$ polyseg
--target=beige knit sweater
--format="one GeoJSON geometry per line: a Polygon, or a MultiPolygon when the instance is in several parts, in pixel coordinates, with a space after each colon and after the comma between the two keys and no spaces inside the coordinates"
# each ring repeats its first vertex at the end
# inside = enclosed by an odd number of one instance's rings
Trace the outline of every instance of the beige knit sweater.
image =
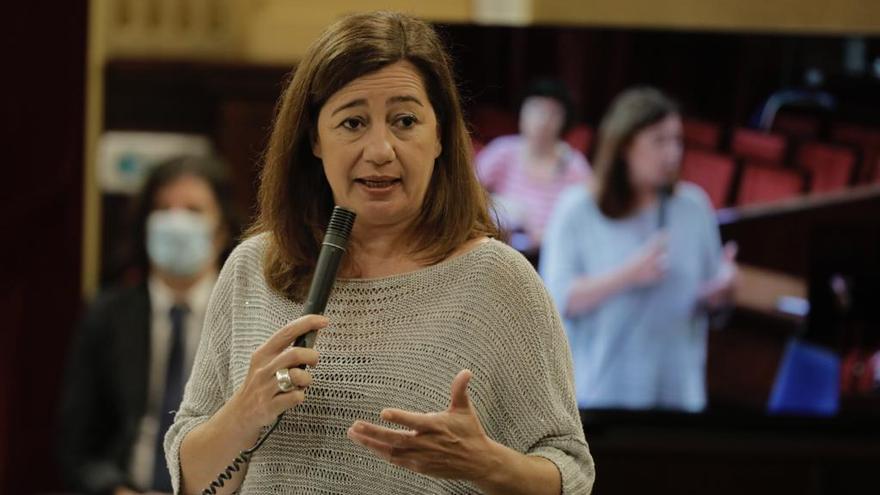
{"type": "MultiPolygon", "coordinates": [[[[519,253],[493,239],[462,255],[414,272],[378,279],[338,279],[325,313],[331,325],[320,332],[315,346],[321,357],[304,403],[286,413],[279,427],[252,459],[240,493],[353,494],[454,494],[479,493],[467,482],[431,478],[389,464],[348,439],[345,432],[357,418],[392,427],[377,416],[386,406],[427,413],[447,409],[452,378],[464,368],[474,371],[468,392],[489,437],[517,451],[550,459],[562,473],[563,494],[588,494],[594,481],[594,465],[586,443],[574,397],[571,356],[558,314],[535,271],[519,253]]],[[[164,441],[176,493],[180,483],[179,448],[185,435],[216,412],[244,381],[252,353],[280,327],[300,316],[301,307],[268,287],[262,274],[262,261],[267,237],[263,235],[242,242],[226,262],[212,296],[199,349],[179,412],[164,441]]]]}

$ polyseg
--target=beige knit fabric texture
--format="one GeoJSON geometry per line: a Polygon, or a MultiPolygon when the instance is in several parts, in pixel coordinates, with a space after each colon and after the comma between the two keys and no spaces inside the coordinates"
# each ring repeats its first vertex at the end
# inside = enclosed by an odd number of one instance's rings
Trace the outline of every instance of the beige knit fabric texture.
{"type": "MultiPolygon", "coordinates": [[[[346,431],[356,419],[396,428],[378,417],[386,406],[421,412],[443,411],[449,406],[451,380],[462,368],[473,370],[468,394],[489,437],[517,451],[548,458],[561,472],[564,494],[589,494],[596,473],[583,432],[574,396],[571,356],[560,318],[537,273],[519,253],[493,239],[464,254],[412,273],[377,279],[338,279],[326,310],[331,326],[320,331],[315,348],[321,355],[304,403],[286,413],[280,426],[252,458],[240,494],[461,494],[480,493],[472,484],[458,480],[436,479],[389,464],[348,439],[346,431]]],[[[265,233],[239,244],[224,266],[210,302],[202,338],[179,412],[164,441],[176,494],[180,487],[179,449],[184,436],[215,413],[244,381],[252,353],[281,327],[300,316],[302,306],[287,299],[267,286],[261,266],[267,237],[265,233]]]]}

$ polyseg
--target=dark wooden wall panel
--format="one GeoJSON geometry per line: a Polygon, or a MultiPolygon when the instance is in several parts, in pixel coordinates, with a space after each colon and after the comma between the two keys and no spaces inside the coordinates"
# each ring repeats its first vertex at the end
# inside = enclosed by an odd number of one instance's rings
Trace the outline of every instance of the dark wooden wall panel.
{"type": "Polygon", "coordinates": [[[3,45],[8,56],[2,93],[4,152],[3,178],[0,182],[0,209],[3,213],[3,240],[0,251],[3,266],[0,284],[0,330],[3,344],[0,357],[0,494],[27,494],[61,489],[59,476],[53,461],[58,397],[69,339],[80,310],[80,272],[81,268],[85,62],[88,1],[76,0],[52,4],[52,15],[28,2],[4,3],[3,45]]]}

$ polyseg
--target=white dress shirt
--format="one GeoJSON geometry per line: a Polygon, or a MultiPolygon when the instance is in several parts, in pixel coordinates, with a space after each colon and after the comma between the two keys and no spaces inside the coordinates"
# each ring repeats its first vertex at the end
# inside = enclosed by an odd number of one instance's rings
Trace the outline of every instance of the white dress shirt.
{"type": "Polygon", "coordinates": [[[145,414],[141,420],[131,457],[129,468],[131,479],[136,488],[147,490],[152,484],[157,436],[160,423],[159,418],[162,403],[171,344],[171,325],[170,310],[176,303],[185,304],[189,310],[184,321],[184,362],[187,378],[198,346],[208,301],[217,278],[216,272],[203,277],[188,293],[183,300],[175,300],[173,291],[156,276],[151,276],[148,281],[148,289],[151,309],[149,370],[148,379],[148,392],[145,414]]]}

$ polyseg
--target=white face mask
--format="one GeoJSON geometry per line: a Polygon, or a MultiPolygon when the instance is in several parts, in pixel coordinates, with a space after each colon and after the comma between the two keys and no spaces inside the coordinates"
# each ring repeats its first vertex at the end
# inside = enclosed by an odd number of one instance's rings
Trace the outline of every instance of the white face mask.
{"type": "Polygon", "coordinates": [[[151,213],[147,221],[146,237],[147,253],[152,263],[159,268],[177,276],[192,276],[206,267],[214,255],[213,236],[213,227],[204,215],[186,210],[175,209],[171,210],[158,210],[151,213]]]}

